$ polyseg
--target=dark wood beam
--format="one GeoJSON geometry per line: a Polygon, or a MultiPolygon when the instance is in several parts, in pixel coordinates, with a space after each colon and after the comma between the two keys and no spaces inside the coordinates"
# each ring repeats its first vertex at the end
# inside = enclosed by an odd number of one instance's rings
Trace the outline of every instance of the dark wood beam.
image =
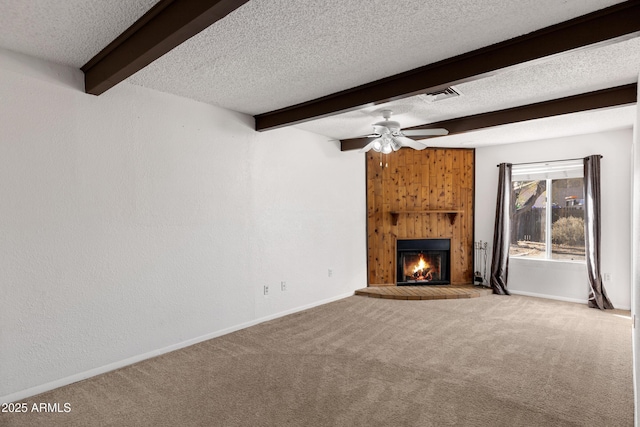
{"type": "Polygon", "coordinates": [[[256,130],[260,131],[277,128],[356,109],[400,99],[418,94],[442,89],[452,85],[474,80],[524,63],[590,46],[600,46],[636,36],[640,33],[640,0],[633,0],[622,3],[512,39],[396,75],[296,105],[255,116],[256,130]]]}
{"type": "MultiPolygon", "coordinates": [[[[479,129],[495,126],[590,110],[620,106],[633,104],[637,102],[637,83],[630,84],[537,103],[496,111],[479,114],[458,118],[408,128],[404,130],[410,130],[438,128],[445,128],[449,130],[449,135],[453,135],[479,129]]],[[[362,149],[371,139],[364,137],[341,140],[341,151],[362,149]]]]}
{"type": "Polygon", "coordinates": [[[224,17],[247,2],[249,0],[161,0],[136,22],[81,68],[85,75],[85,93],[99,95],[132,75],[163,55],[224,17]]]}

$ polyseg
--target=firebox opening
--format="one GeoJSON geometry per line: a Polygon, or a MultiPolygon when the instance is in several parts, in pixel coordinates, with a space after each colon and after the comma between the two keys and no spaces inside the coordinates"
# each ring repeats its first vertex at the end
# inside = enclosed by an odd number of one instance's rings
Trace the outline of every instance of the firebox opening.
{"type": "Polygon", "coordinates": [[[450,284],[450,274],[449,265],[450,243],[450,239],[414,239],[412,240],[398,240],[397,245],[397,285],[408,285],[412,286],[421,285],[443,285],[450,284]]]}
{"type": "Polygon", "coordinates": [[[438,281],[441,280],[440,269],[440,254],[424,254],[422,252],[416,255],[410,255],[406,254],[404,257],[404,262],[403,271],[404,281],[408,282],[412,281],[419,282],[430,282],[434,280],[438,281]]]}

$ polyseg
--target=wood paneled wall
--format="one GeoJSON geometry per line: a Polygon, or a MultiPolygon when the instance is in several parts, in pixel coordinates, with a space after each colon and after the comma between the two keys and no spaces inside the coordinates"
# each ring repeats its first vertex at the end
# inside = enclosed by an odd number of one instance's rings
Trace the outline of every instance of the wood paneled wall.
{"type": "Polygon", "coordinates": [[[474,149],[427,149],[420,151],[404,148],[387,156],[371,151],[367,154],[367,188],[368,274],[369,286],[396,285],[396,239],[451,238],[451,280],[452,284],[473,283],[473,237],[474,149]],[[426,213],[430,210],[458,211],[453,226],[446,213],[426,213]],[[398,212],[397,224],[393,225],[392,212],[398,212]]]}

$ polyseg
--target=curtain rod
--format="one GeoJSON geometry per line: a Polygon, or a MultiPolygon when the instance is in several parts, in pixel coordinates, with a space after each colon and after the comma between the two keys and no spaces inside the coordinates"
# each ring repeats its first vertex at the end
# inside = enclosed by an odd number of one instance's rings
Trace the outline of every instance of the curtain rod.
{"type": "MultiPolygon", "coordinates": [[[[511,165],[524,165],[535,164],[546,163],[561,162],[566,161],[581,160],[588,159],[589,156],[583,158],[563,159],[562,159],[546,161],[528,162],[522,163],[514,163],[511,165]]],[[[600,158],[603,158],[603,155],[599,155],[600,158]]],[[[498,167],[501,165],[499,164],[496,166],[498,167]]]]}

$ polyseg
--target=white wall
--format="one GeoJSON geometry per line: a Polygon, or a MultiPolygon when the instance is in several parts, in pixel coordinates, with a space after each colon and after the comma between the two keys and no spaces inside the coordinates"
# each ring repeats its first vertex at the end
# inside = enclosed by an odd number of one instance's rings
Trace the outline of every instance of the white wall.
{"type": "Polygon", "coordinates": [[[98,97],[83,94],[82,72],[0,49],[0,365],[0,401],[15,400],[170,350],[287,313],[353,294],[354,289],[366,287],[365,178],[363,154],[340,152],[337,143],[294,128],[256,134],[252,117],[125,83],[98,97]],[[263,285],[270,285],[270,296],[263,296],[263,285]],[[287,281],[288,291],[280,291],[280,281],[287,281]]]}
{"type": "MultiPolygon", "coordinates": [[[[635,425],[639,425],[640,395],[639,397],[640,369],[640,327],[637,320],[640,313],[640,108],[637,108],[637,116],[634,127],[633,142],[633,154],[631,158],[631,163],[633,164],[632,187],[632,243],[632,271],[631,275],[632,291],[632,313],[634,321],[632,339],[633,337],[634,383],[635,405],[635,425]]],[[[640,88],[639,86],[637,99],[640,99],[640,88]]]]}
{"type": "MultiPolygon", "coordinates": [[[[611,281],[603,282],[607,293],[616,308],[630,309],[631,303],[630,294],[631,244],[630,213],[631,209],[630,192],[630,183],[633,176],[630,161],[632,142],[632,129],[625,129],[600,133],[481,148],[476,149],[476,200],[475,239],[489,242],[489,267],[491,262],[491,252],[497,192],[497,164],[504,162],[515,163],[586,157],[591,154],[600,154],[604,156],[601,162],[602,170],[601,180],[602,202],[602,273],[611,273],[611,281]]],[[[578,302],[586,302],[588,297],[588,285],[586,267],[582,264],[567,262],[553,262],[510,258],[508,288],[515,293],[553,298],[578,302]]]]}

